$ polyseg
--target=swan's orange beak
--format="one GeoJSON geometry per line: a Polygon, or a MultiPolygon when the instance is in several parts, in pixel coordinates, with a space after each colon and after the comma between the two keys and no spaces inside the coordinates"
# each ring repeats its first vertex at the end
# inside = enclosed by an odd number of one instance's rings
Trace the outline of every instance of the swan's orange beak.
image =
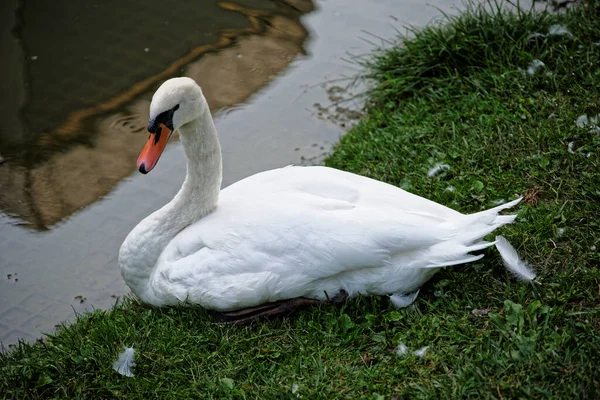
{"type": "Polygon", "coordinates": [[[167,126],[161,123],[155,133],[151,133],[141,153],[138,158],[137,163],[138,170],[142,173],[145,174],[152,170],[157,163],[167,143],[172,132],[167,126]]]}

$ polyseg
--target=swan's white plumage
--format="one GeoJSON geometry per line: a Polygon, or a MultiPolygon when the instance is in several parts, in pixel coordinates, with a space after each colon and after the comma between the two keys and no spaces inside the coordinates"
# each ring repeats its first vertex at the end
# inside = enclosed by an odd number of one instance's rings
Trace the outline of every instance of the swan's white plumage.
{"type": "Polygon", "coordinates": [[[219,191],[221,176],[221,153],[213,123],[200,89],[188,78],[177,78],[166,82],[155,94],[151,107],[151,116],[180,103],[174,123],[180,134],[188,160],[188,172],[183,187],[171,202],[141,222],[128,236],[121,249],[119,259],[124,278],[135,294],[146,302],[157,305],[176,305],[186,301],[222,312],[300,296],[322,299],[333,296],[344,288],[351,296],[362,293],[403,295],[414,292],[440,268],[476,260],[484,256],[469,253],[495,244],[482,241],[483,237],[502,225],[512,222],[515,217],[497,215],[501,210],[515,206],[521,199],[475,214],[466,215],[393,186],[357,175],[325,167],[288,167],[259,173],[219,191]]]}

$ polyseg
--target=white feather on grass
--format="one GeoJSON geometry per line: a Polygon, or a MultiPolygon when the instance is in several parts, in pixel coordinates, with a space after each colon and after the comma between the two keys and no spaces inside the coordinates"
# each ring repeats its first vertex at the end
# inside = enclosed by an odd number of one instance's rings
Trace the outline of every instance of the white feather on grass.
{"type": "Polygon", "coordinates": [[[536,276],[535,272],[528,266],[526,262],[522,261],[513,246],[502,236],[496,236],[495,245],[499,252],[503,260],[505,267],[515,275],[519,280],[532,281],[536,276]]]}
{"type": "Polygon", "coordinates": [[[135,350],[131,347],[127,347],[124,351],[120,353],[119,357],[113,364],[113,369],[122,375],[129,377],[133,377],[134,375],[130,369],[135,366],[134,356],[135,350]]]}
{"type": "Polygon", "coordinates": [[[548,32],[548,36],[564,36],[573,37],[573,36],[569,30],[565,27],[560,25],[553,25],[549,27],[548,32]]]}
{"type": "Polygon", "coordinates": [[[438,163],[433,167],[428,170],[428,177],[433,177],[440,172],[444,170],[449,170],[450,168],[450,166],[448,164],[438,163]]]}
{"type": "Polygon", "coordinates": [[[396,346],[395,352],[398,356],[402,356],[405,355],[408,351],[408,349],[406,345],[401,342],[400,342],[397,347],[396,346]]]}
{"type": "Polygon", "coordinates": [[[527,70],[527,74],[530,75],[534,75],[540,67],[545,67],[545,65],[541,60],[535,59],[530,63],[530,64],[527,70]]]}
{"type": "Polygon", "coordinates": [[[478,317],[482,317],[488,314],[489,313],[489,309],[474,309],[470,312],[474,315],[478,317]]]}
{"type": "Polygon", "coordinates": [[[425,354],[429,346],[426,346],[413,352],[414,355],[420,357],[420,358],[424,357],[425,354]]]}
{"type": "Polygon", "coordinates": [[[575,121],[576,126],[580,128],[584,128],[589,126],[593,130],[598,127],[598,123],[600,118],[600,114],[594,116],[582,115],[578,117],[575,121]]]}
{"type": "Polygon", "coordinates": [[[583,128],[588,125],[589,121],[588,116],[586,115],[580,115],[575,121],[576,126],[580,128],[583,128]]]}

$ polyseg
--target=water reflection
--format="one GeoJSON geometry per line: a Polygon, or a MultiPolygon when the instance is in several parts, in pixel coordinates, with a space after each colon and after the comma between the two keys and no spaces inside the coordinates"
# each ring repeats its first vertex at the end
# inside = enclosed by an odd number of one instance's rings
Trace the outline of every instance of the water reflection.
{"type": "Polygon", "coordinates": [[[63,0],[56,2],[27,1],[17,9],[16,37],[7,61],[12,71],[21,70],[20,80],[8,71],[2,75],[3,87],[11,87],[15,96],[4,96],[4,102],[13,101],[12,107],[2,107],[1,118],[15,123],[0,126],[0,154],[5,158],[0,168],[0,209],[31,227],[44,230],[110,192],[118,182],[134,170],[134,161],[146,137],[144,130],[150,96],[159,83],[172,76],[185,75],[194,78],[202,87],[213,110],[232,106],[245,100],[286,67],[299,54],[304,52],[302,45],[309,34],[299,22],[300,15],[314,10],[311,0],[288,0],[284,1],[252,0],[229,2],[181,0],[166,7],[159,1],[110,1],[95,5],[63,0]]]}

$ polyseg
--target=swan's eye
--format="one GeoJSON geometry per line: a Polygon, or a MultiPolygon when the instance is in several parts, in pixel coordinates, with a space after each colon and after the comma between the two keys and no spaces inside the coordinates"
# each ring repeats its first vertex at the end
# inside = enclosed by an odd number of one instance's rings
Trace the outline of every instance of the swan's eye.
{"type": "Polygon", "coordinates": [[[173,130],[173,116],[175,112],[180,108],[179,103],[172,108],[157,115],[154,119],[150,119],[148,124],[148,128],[147,128],[150,133],[155,133],[160,125],[163,124],[170,129],[173,130]]]}

